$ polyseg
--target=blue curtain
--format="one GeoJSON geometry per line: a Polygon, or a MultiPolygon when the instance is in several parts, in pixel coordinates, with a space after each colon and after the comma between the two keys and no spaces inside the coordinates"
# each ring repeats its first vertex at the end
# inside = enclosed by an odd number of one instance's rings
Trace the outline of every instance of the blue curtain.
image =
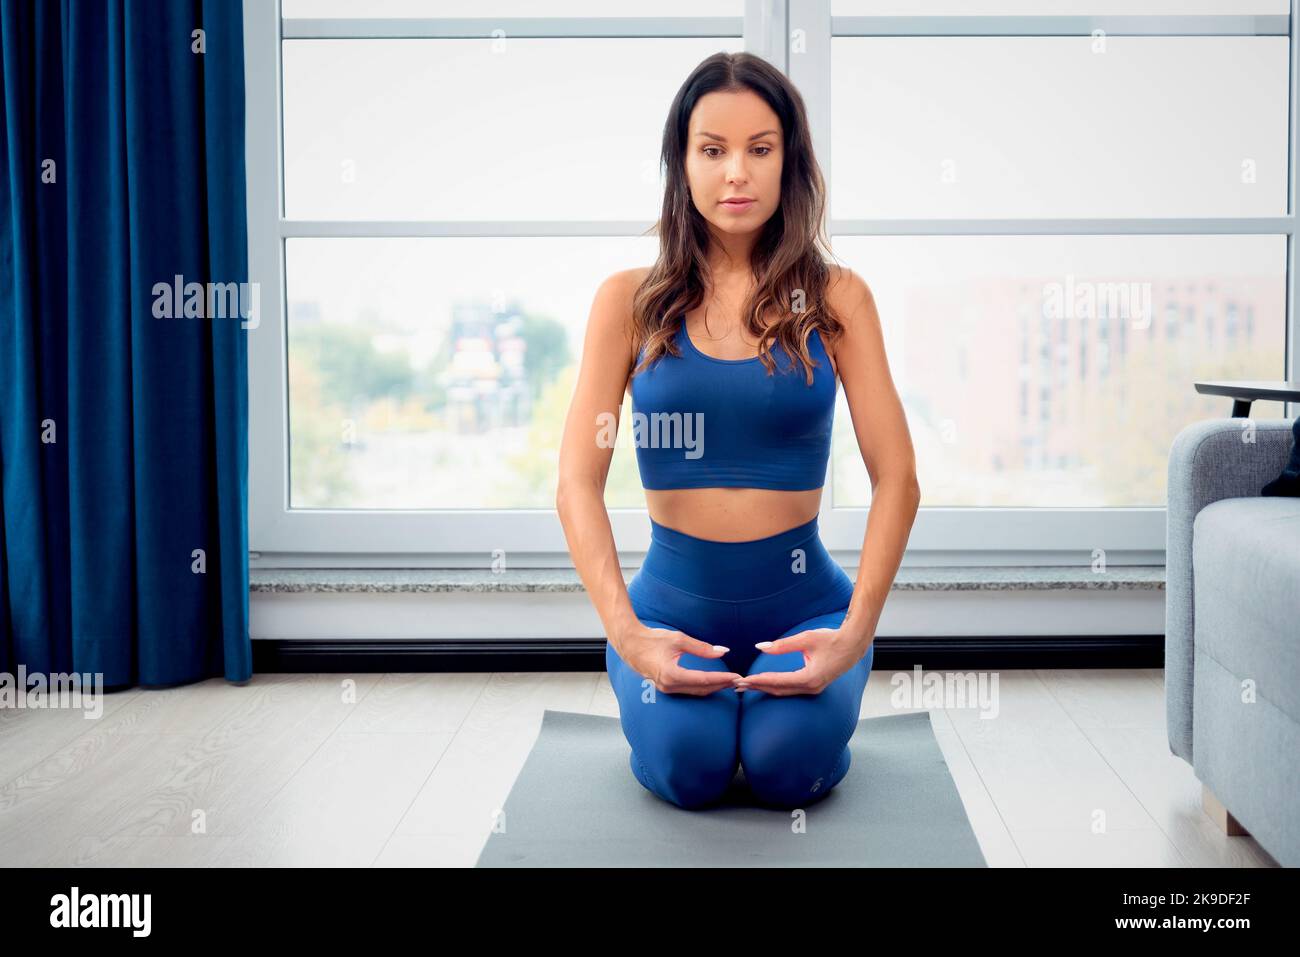
{"type": "Polygon", "coordinates": [[[0,671],[101,673],[107,687],[175,685],[217,676],[240,682],[252,675],[248,622],[246,327],[239,312],[229,319],[229,283],[247,283],[241,0],[0,0],[2,76],[0,178],[0,671]],[[181,289],[200,309],[179,313],[159,284],[181,289]]]}

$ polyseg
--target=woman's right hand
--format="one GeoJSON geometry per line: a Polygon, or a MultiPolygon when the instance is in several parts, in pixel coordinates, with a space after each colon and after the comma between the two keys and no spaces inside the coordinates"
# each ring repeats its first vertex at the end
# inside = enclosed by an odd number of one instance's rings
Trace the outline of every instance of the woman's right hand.
{"type": "Polygon", "coordinates": [[[712,645],[677,630],[649,627],[635,621],[620,636],[615,649],[624,662],[637,673],[651,680],[659,691],[704,696],[725,688],[732,688],[741,675],[727,671],[708,671],[682,667],[678,660],[684,652],[704,658],[721,658],[729,649],[722,646],[712,645]]]}

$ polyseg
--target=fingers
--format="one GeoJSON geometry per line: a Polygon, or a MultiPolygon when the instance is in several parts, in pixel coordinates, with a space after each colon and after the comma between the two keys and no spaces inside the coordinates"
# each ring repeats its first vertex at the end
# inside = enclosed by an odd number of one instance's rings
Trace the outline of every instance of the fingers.
{"type": "Polygon", "coordinates": [[[726,688],[730,688],[743,676],[732,672],[720,672],[683,668],[679,664],[675,664],[663,674],[665,687],[661,689],[669,693],[683,693],[705,695],[726,688]]]}
{"type": "Polygon", "coordinates": [[[771,654],[782,654],[804,649],[809,643],[816,630],[800,632],[794,635],[769,641],[755,642],[755,646],[759,651],[771,654]]]}
{"type": "Polygon", "coordinates": [[[680,637],[674,643],[676,650],[689,653],[706,658],[720,658],[731,650],[725,646],[714,645],[698,639],[684,633],[679,633],[680,637]]]}
{"type": "Polygon", "coordinates": [[[806,666],[797,670],[786,672],[760,672],[751,674],[740,679],[736,686],[738,691],[761,691],[776,695],[815,694],[822,690],[817,681],[815,674],[806,666]]]}

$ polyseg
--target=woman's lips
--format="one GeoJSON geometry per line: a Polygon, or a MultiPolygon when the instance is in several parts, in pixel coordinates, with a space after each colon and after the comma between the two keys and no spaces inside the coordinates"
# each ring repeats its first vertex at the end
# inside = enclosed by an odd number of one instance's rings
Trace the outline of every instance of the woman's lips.
{"type": "Polygon", "coordinates": [[[753,200],[748,200],[744,201],[725,201],[719,204],[730,211],[739,212],[747,210],[756,202],[753,200]]]}

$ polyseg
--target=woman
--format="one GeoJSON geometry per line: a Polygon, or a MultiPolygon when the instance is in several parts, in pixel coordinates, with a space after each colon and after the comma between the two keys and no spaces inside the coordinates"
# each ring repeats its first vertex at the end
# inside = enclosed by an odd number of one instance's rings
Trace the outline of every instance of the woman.
{"type": "Polygon", "coordinates": [[[660,255],[653,268],[621,271],[602,282],[592,307],[579,376],[561,443],[557,507],[574,563],[608,634],[606,661],[636,779],[654,794],[685,809],[720,800],[740,766],[758,803],[791,809],[821,798],[844,778],[872,659],[875,627],[903,553],[920,498],[909,431],[889,372],[877,313],[869,289],[855,273],[824,262],[824,190],[800,96],[781,73],[753,54],[718,53],[700,64],[676,94],[665,129],[661,156],[669,176],[659,225],[660,255]],[[842,382],[874,494],[856,584],[831,557],[820,539],[817,521],[830,447],[837,374],[842,382]],[[617,422],[625,388],[632,396],[634,441],[651,524],[651,543],[637,576],[625,586],[603,495],[613,445],[602,423],[617,422]]]}

